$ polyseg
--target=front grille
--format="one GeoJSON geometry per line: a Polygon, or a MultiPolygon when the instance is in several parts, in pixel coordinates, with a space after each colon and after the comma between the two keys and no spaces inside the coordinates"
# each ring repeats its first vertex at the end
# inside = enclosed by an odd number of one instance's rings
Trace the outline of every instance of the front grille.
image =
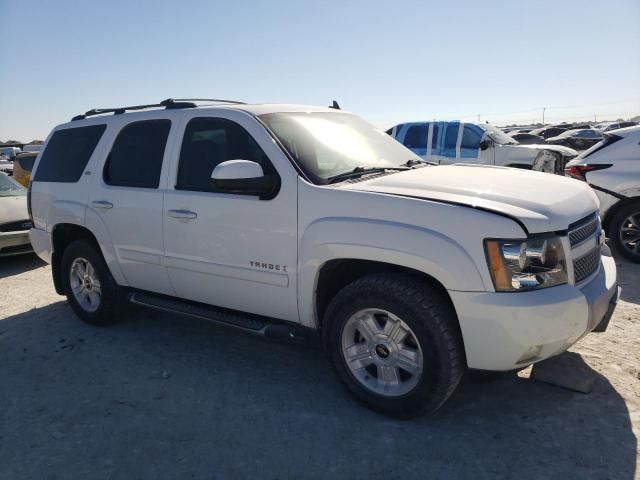
{"type": "Polygon", "coordinates": [[[28,219],[21,220],[7,223],[5,223],[0,225],[0,232],[11,232],[29,230],[32,226],[32,222],[28,219]]]}
{"type": "Polygon", "coordinates": [[[571,247],[578,245],[588,239],[600,230],[599,220],[597,217],[585,224],[569,232],[569,238],[571,247]]]}
{"type": "Polygon", "coordinates": [[[573,261],[575,283],[577,284],[584,280],[594,273],[598,268],[600,261],[601,252],[600,251],[600,246],[598,246],[585,255],[573,261]]]}

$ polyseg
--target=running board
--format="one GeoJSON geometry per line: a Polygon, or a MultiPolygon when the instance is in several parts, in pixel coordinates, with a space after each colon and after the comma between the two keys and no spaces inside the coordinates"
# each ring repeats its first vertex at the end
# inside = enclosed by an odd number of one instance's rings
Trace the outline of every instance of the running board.
{"type": "Polygon", "coordinates": [[[134,304],[169,312],[193,317],[236,328],[250,333],[268,337],[291,340],[302,340],[309,337],[310,332],[308,328],[286,322],[282,322],[265,317],[222,308],[196,302],[144,292],[135,291],[129,294],[129,301],[134,304]]]}

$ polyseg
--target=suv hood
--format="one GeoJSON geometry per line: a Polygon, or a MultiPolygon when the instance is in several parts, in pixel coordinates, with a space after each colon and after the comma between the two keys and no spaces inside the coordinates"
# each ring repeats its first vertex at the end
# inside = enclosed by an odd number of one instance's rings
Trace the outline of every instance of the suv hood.
{"type": "Polygon", "coordinates": [[[425,167],[376,177],[369,180],[361,179],[353,183],[345,182],[339,184],[337,188],[411,197],[464,205],[491,211],[517,219],[524,225],[529,233],[539,233],[566,230],[569,225],[583,218],[597,210],[599,205],[596,196],[586,183],[556,175],[511,168],[480,165],[459,165],[425,167]]]}

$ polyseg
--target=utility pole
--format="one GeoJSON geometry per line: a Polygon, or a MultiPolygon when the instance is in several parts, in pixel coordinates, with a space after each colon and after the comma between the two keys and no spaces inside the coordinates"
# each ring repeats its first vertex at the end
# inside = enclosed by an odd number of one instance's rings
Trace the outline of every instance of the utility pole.
{"type": "Polygon", "coordinates": [[[478,114],[478,116],[477,114],[478,119],[477,121],[479,125],[480,122],[481,114],[478,114]]]}
{"type": "Polygon", "coordinates": [[[545,122],[545,115],[546,107],[543,107],[542,112],[542,123],[544,126],[545,122]]]}

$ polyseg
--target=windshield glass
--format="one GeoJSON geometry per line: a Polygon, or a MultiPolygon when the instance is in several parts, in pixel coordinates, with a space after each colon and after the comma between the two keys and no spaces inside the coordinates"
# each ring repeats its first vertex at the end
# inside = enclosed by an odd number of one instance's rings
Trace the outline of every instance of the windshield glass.
{"type": "Polygon", "coordinates": [[[417,159],[416,155],[387,134],[357,116],[345,113],[313,112],[297,112],[267,114],[259,116],[314,183],[326,184],[331,177],[353,171],[356,167],[375,168],[391,168],[399,167],[412,159],[417,159]]]}
{"type": "Polygon", "coordinates": [[[515,144],[519,144],[515,139],[508,135],[498,128],[492,125],[486,124],[478,124],[485,132],[488,137],[496,143],[502,145],[515,144]]]}
{"type": "Polygon", "coordinates": [[[26,195],[27,191],[24,187],[6,175],[0,173],[0,196],[17,196],[26,195]]]}

